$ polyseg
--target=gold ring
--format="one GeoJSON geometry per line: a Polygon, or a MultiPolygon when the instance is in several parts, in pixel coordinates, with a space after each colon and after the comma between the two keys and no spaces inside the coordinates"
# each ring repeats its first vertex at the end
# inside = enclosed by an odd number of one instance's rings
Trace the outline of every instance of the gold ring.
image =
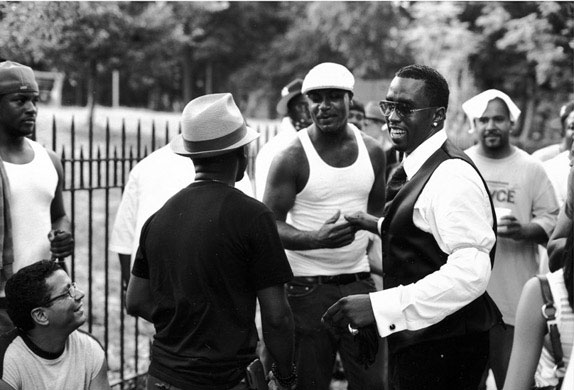
{"type": "Polygon", "coordinates": [[[350,333],[354,336],[358,334],[359,332],[359,330],[355,328],[352,327],[350,323],[348,325],[348,329],[350,333]]]}

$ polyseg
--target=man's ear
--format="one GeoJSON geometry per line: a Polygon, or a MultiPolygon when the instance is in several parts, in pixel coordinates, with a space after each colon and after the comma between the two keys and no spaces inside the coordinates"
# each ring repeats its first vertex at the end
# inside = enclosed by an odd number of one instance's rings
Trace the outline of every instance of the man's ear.
{"type": "Polygon", "coordinates": [[[445,121],[446,117],[446,109],[443,107],[441,107],[435,111],[433,121],[439,123],[445,121]]]}
{"type": "Polygon", "coordinates": [[[44,308],[33,308],[30,314],[33,320],[36,324],[45,326],[49,324],[49,320],[44,308]]]}

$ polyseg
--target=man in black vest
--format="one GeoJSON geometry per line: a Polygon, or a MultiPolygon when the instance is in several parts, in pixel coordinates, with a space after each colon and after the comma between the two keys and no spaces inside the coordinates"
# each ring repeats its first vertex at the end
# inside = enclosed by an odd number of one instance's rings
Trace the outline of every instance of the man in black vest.
{"type": "Polygon", "coordinates": [[[380,102],[394,145],[407,155],[389,182],[384,217],[379,219],[364,213],[356,213],[346,218],[358,228],[380,233],[383,243],[384,290],[366,295],[353,295],[341,299],[324,313],[324,321],[359,333],[368,331],[365,327],[375,325],[381,337],[387,337],[390,351],[389,380],[392,389],[476,389],[486,364],[488,353],[488,330],[501,320],[497,307],[485,292],[490,275],[495,247],[495,218],[486,184],[471,161],[464,153],[449,142],[443,128],[448,104],[449,90],[445,79],[434,69],[419,65],[410,65],[399,70],[392,81],[385,100],[380,102]]]}

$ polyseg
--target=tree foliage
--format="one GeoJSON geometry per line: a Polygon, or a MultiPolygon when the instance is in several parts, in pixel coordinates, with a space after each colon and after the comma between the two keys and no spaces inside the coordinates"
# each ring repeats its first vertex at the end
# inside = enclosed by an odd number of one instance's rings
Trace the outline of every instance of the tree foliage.
{"type": "Polygon", "coordinates": [[[84,97],[91,89],[100,91],[99,101],[107,101],[111,70],[119,70],[121,75],[123,104],[146,105],[159,108],[180,107],[189,97],[209,92],[231,90],[247,113],[273,116],[279,89],[294,77],[302,77],[312,66],[324,61],[344,63],[358,78],[369,79],[390,78],[399,67],[414,62],[429,64],[443,73],[451,86],[451,106],[449,110],[449,125],[463,132],[467,125],[459,104],[482,89],[492,88],[504,90],[518,102],[524,113],[518,127],[523,143],[543,129],[555,126],[556,107],[573,96],[574,11],[570,2],[236,2],[0,2],[0,56],[26,63],[40,70],[63,70],[84,97]]]}

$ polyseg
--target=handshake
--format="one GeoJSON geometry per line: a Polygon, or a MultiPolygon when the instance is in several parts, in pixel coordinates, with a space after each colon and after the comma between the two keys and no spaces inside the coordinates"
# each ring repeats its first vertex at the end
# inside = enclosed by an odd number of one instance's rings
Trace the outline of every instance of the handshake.
{"type": "Polygon", "coordinates": [[[366,230],[378,235],[377,225],[379,218],[368,214],[362,211],[356,212],[348,215],[344,215],[344,220],[339,222],[341,212],[339,209],[335,214],[325,221],[321,227],[316,233],[317,248],[336,248],[348,245],[354,241],[356,232],[360,230],[366,230]]]}

